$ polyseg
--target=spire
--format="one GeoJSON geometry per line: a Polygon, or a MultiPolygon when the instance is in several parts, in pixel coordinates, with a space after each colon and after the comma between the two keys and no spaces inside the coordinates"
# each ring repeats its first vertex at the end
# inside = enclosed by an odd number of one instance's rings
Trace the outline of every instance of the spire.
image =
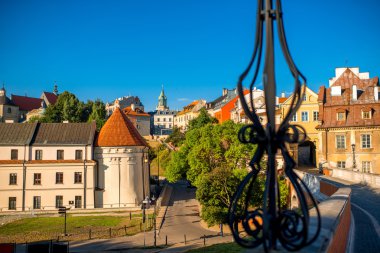
{"type": "Polygon", "coordinates": [[[53,93],[56,95],[58,95],[58,87],[56,83],[56,80],[54,83],[54,88],[53,93]]]}
{"type": "Polygon", "coordinates": [[[158,105],[156,109],[158,110],[162,110],[169,109],[167,106],[167,97],[165,95],[164,90],[164,86],[162,83],[162,89],[160,94],[158,98],[158,105]]]}

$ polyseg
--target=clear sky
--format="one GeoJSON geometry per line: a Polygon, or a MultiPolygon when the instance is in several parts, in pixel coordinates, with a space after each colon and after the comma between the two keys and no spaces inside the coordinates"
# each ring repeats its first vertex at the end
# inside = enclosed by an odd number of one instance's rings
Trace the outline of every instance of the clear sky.
{"type": "MultiPolygon", "coordinates": [[[[238,77],[248,63],[252,52],[255,26],[256,1],[238,0],[129,0],[89,1],[79,0],[46,1],[34,0],[0,0],[0,82],[4,82],[8,94],[28,95],[38,97],[42,91],[52,91],[55,80],[60,92],[67,90],[75,94],[82,100],[99,98],[106,102],[125,95],[138,95],[148,111],[155,108],[162,83],[171,109],[181,108],[193,100],[202,98],[210,101],[221,95],[223,87],[234,88],[238,77]]],[[[380,0],[339,0],[311,1],[289,0],[283,3],[285,29],[291,53],[298,67],[307,78],[309,87],[317,92],[320,85],[328,85],[328,79],[334,76],[335,67],[360,67],[361,72],[370,72],[371,77],[380,75],[380,0]]],[[[292,92],[293,83],[281,57],[276,66],[279,95],[280,91],[292,92]]]]}

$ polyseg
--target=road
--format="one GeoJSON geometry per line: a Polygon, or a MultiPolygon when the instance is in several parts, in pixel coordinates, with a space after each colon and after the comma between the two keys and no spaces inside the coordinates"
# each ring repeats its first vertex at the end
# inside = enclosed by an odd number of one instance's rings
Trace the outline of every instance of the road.
{"type": "MultiPolygon", "coordinates": [[[[229,236],[221,237],[215,232],[203,228],[200,224],[200,219],[198,211],[198,203],[195,199],[195,189],[187,188],[186,182],[180,182],[173,185],[173,190],[172,195],[164,221],[163,225],[157,238],[157,245],[164,245],[167,237],[168,244],[172,247],[158,251],[163,252],[180,252],[195,247],[202,246],[204,242],[203,238],[206,234],[206,245],[224,242],[231,242],[233,237],[229,236]],[[185,242],[185,235],[186,237],[186,245],[185,242]]],[[[152,249],[143,250],[144,242],[147,247],[152,247],[154,235],[152,230],[148,232],[141,233],[134,236],[106,239],[79,241],[70,243],[70,252],[143,252],[157,252],[157,249],[152,249]]]]}

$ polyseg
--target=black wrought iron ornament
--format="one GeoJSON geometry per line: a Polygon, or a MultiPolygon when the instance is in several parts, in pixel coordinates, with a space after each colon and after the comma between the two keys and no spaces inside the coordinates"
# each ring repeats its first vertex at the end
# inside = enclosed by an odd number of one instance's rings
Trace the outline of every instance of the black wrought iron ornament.
{"type": "Polygon", "coordinates": [[[306,79],[297,68],[292,59],[286,41],[282,18],[281,0],[258,0],[258,7],[256,25],[255,45],[252,57],[247,68],[240,77],[237,87],[240,100],[245,113],[253,123],[242,128],[239,133],[240,142],[257,144],[257,149],[250,163],[252,169],[240,184],[234,195],[229,211],[229,222],[235,241],[245,247],[251,248],[263,245],[266,252],[276,248],[279,242],[286,250],[295,251],[312,243],[317,237],[320,231],[320,216],[317,204],[310,191],[293,170],[295,163],[286,148],[286,144],[301,144],[306,138],[305,130],[301,126],[288,124],[291,119],[301,105],[306,83],[306,79]],[[289,110],[280,124],[276,126],[275,116],[276,106],[276,91],[274,53],[274,24],[277,24],[278,38],[286,61],[291,73],[295,80],[295,84],[293,96],[289,110]],[[262,80],[264,88],[267,119],[267,125],[263,126],[255,111],[253,96],[251,91],[249,102],[246,102],[243,91],[243,82],[250,72],[254,64],[253,77],[248,88],[252,91],[259,72],[263,49],[264,33],[265,35],[265,50],[262,80]],[[284,171],[295,191],[299,200],[300,210],[282,210],[280,204],[280,192],[276,164],[276,154],[279,150],[284,158],[285,166],[284,171]],[[260,162],[263,156],[267,152],[267,163],[265,187],[262,206],[254,210],[250,205],[253,187],[261,170],[260,162]],[[317,230],[311,234],[309,230],[309,209],[306,194],[316,209],[317,215],[317,230]]]}

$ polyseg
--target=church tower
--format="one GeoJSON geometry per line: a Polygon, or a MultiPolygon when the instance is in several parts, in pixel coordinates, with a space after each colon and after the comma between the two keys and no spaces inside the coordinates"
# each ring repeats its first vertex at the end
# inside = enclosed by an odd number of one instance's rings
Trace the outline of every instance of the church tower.
{"type": "Polygon", "coordinates": [[[165,95],[163,86],[162,85],[162,89],[160,94],[158,98],[158,106],[155,108],[159,111],[167,110],[169,109],[167,105],[167,97],[165,95]]]}

